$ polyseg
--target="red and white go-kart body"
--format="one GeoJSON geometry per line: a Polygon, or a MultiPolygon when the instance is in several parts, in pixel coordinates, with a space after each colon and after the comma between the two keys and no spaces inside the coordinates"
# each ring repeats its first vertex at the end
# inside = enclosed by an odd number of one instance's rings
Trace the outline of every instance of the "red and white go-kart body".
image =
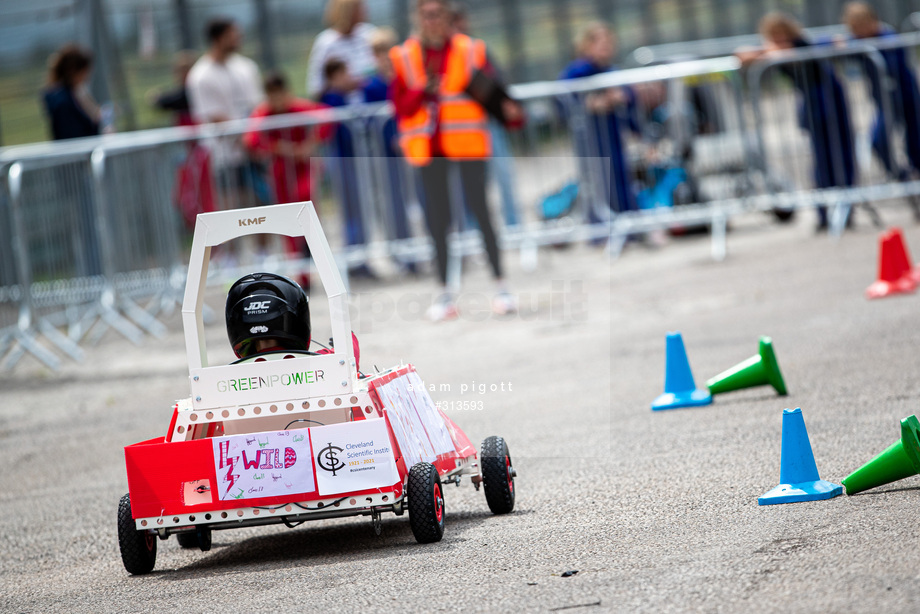
{"type": "Polygon", "coordinates": [[[467,436],[435,405],[413,365],[403,365],[366,377],[359,375],[354,354],[346,290],[311,202],[199,214],[194,235],[182,312],[192,396],[177,403],[165,435],[125,447],[129,491],[119,505],[119,543],[125,568],[134,575],[154,569],[157,542],[176,532],[181,546],[210,549],[211,531],[280,522],[292,526],[306,520],[356,515],[370,515],[379,534],[381,513],[408,514],[414,535],[420,543],[440,540],[444,525],[443,484],[470,477],[477,488],[484,484],[489,507],[496,513],[509,513],[514,507],[514,472],[505,442],[494,436],[483,442],[481,457],[467,436]],[[305,237],[329,300],[333,353],[316,355],[299,352],[277,352],[228,365],[208,366],[201,313],[211,247],[255,232],[305,237]]]}

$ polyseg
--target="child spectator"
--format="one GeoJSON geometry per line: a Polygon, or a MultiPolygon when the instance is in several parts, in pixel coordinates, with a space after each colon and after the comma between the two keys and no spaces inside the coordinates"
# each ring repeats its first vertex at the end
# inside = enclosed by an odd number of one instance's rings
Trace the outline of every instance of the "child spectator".
{"type": "MultiPolygon", "coordinates": [[[[357,171],[354,158],[355,150],[352,130],[344,123],[337,123],[333,143],[333,154],[336,158],[334,166],[331,170],[344,215],[345,239],[348,246],[364,245],[367,239],[361,210],[357,171]]],[[[325,87],[320,97],[320,102],[330,107],[343,107],[349,104],[355,83],[349,73],[345,62],[337,58],[328,59],[323,68],[323,75],[325,87]]],[[[376,279],[376,274],[364,264],[350,269],[349,274],[356,277],[376,279]]]]}
{"type": "MultiPolygon", "coordinates": [[[[250,117],[254,120],[251,130],[244,136],[244,144],[254,156],[265,158],[270,167],[276,203],[300,202],[310,200],[312,192],[311,156],[315,155],[321,142],[329,138],[332,128],[327,125],[304,124],[286,128],[265,130],[261,128],[264,118],[293,113],[308,113],[327,108],[322,104],[295,97],[291,91],[287,80],[283,74],[275,72],[268,75],[264,82],[266,100],[257,106],[250,117]]],[[[289,255],[307,255],[306,244],[303,238],[286,237],[289,255]]]]}
{"type": "MultiPolygon", "coordinates": [[[[903,129],[906,153],[911,169],[920,170],[920,90],[905,49],[900,47],[880,49],[889,77],[895,81],[896,87],[883,87],[884,79],[867,59],[864,63],[871,82],[872,94],[876,104],[876,116],[872,130],[872,147],[889,173],[899,179],[908,179],[909,172],[897,169],[889,141],[889,130],[895,132],[899,126],[903,129]],[[888,107],[891,117],[886,118],[883,112],[885,95],[889,96],[888,107]]],[[[843,19],[854,39],[880,38],[891,39],[899,36],[894,29],[880,21],[875,11],[869,4],[862,2],[850,2],[845,7],[843,19]]]]}
{"type": "Polygon", "coordinates": [[[192,118],[186,85],[186,80],[195,60],[189,51],[181,51],[175,55],[173,70],[176,82],[176,86],[171,90],[153,95],[151,103],[158,110],[175,113],[174,122],[176,126],[190,126],[195,124],[192,118]]]}
{"type": "MultiPolygon", "coordinates": [[[[836,75],[832,64],[826,60],[807,60],[800,62],[780,65],[778,70],[791,79],[794,85],[801,95],[799,110],[799,124],[810,136],[814,161],[814,180],[816,188],[849,187],[856,183],[855,146],[848,105],[843,87],[836,75]]],[[[737,53],[743,64],[747,64],[765,55],[796,49],[808,48],[813,44],[806,40],[802,27],[795,19],[782,13],[768,13],[760,22],[759,29],[765,44],[762,50],[744,50],[737,53]]],[[[818,208],[819,222],[816,230],[823,231],[828,227],[827,208],[822,206],[818,208]]]]}
{"type": "MultiPolygon", "coordinates": [[[[622,130],[624,125],[638,133],[638,126],[634,119],[636,96],[630,87],[608,89],[590,93],[582,97],[581,101],[587,108],[589,119],[588,132],[575,142],[579,156],[586,158],[601,158],[609,160],[609,167],[604,174],[610,185],[610,207],[616,212],[636,210],[637,206],[631,179],[622,130]]],[[[588,77],[617,70],[612,63],[616,53],[616,39],[606,24],[599,22],[594,22],[585,26],[579,33],[576,39],[578,58],[569,64],[560,75],[560,79],[574,79],[588,77]]],[[[589,212],[589,220],[593,222],[599,221],[593,212],[589,212]]]]}

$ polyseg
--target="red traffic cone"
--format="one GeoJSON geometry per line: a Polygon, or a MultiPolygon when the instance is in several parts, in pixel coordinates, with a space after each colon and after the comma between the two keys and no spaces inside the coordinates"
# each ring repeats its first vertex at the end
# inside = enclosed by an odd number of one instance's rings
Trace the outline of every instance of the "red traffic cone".
{"type": "Polygon", "coordinates": [[[909,278],[915,285],[920,285],[920,268],[914,267],[914,262],[910,257],[910,253],[907,249],[907,243],[904,239],[904,232],[896,226],[888,229],[888,234],[895,246],[894,253],[898,260],[897,265],[899,269],[905,269],[908,271],[902,276],[909,278]]]}
{"type": "Polygon", "coordinates": [[[871,299],[884,297],[895,294],[915,292],[919,282],[912,276],[912,267],[900,229],[894,228],[882,234],[879,240],[879,258],[878,279],[866,289],[866,296],[871,299]]]}
{"type": "Polygon", "coordinates": [[[899,254],[899,258],[902,262],[901,266],[908,268],[907,277],[912,280],[915,284],[920,285],[920,267],[915,267],[911,258],[901,228],[895,227],[888,230],[893,240],[898,246],[895,252],[899,254]]]}

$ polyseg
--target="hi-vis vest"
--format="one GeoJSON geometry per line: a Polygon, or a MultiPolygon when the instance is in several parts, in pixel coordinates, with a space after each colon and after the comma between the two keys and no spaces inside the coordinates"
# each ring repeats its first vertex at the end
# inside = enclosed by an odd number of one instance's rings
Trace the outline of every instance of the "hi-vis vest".
{"type": "MultiPolygon", "coordinates": [[[[415,166],[424,166],[430,162],[432,149],[431,142],[436,120],[439,127],[441,148],[445,156],[452,159],[465,158],[485,158],[491,155],[491,144],[487,123],[488,118],[485,110],[464,93],[475,69],[481,69],[486,63],[486,50],[484,42],[456,33],[451,39],[446,72],[441,78],[437,109],[437,118],[433,117],[433,104],[424,103],[418,112],[411,116],[399,119],[398,126],[401,148],[408,161],[415,166]]],[[[396,74],[413,90],[424,90],[427,78],[420,40],[411,37],[403,45],[395,47],[389,52],[396,74]]]]}

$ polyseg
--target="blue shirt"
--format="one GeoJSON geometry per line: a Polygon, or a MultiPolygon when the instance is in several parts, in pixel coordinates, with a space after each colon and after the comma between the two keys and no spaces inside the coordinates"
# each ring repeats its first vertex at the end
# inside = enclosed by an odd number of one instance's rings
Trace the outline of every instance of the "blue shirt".
{"type": "MultiPolygon", "coordinates": [[[[336,156],[341,157],[354,157],[354,146],[351,131],[344,122],[336,124],[333,146],[336,156]]],[[[349,104],[348,100],[345,94],[326,90],[320,97],[320,102],[330,107],[343,107],[349,104]]]]}

